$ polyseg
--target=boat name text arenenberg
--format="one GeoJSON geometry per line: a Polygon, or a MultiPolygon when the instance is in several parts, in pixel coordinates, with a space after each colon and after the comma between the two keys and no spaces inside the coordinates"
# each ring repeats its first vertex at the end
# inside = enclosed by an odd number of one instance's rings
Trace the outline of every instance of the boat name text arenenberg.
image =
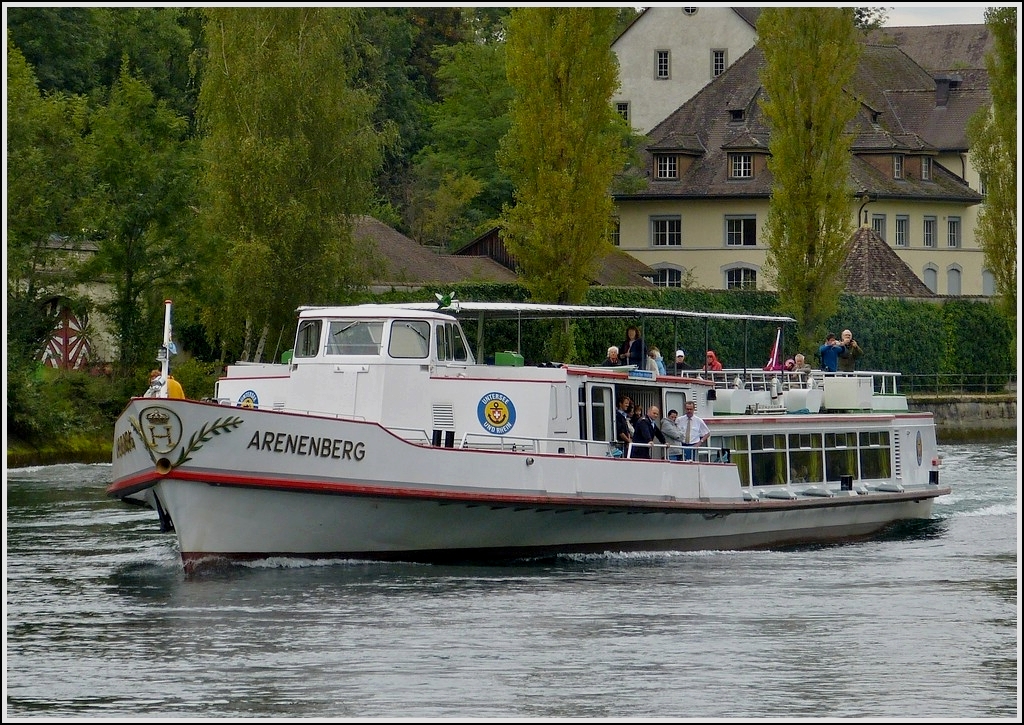
{"type": "Polygon", "coordinates": [[[256,431],[245,448],[278,453],[289,453],[308,456],[361,461],[365,455],[365,446],[363,442],[304,435],[297,435],[268,431],[264,432],[256,431]]]}

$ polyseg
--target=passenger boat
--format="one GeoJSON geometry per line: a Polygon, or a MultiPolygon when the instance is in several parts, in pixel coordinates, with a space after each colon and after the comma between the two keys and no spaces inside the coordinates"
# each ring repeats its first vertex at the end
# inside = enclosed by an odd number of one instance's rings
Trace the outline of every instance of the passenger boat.
{"type": "MultiPolygon", "coordinates": [[[[482,319],[699,317],[779,324],[789,318],[627,308],[457,302],[447,307],[417,304],[300,308],[294,347],[280,363],[230,364],[209,401],[145,397],[132,399],[116,422],[110,496],[155,508],[162,529],[175,531],[186,573],[207,562],[288,557],[430,562],[497,561],[565,553],[760,548],[871,537],[896,521],[931,518],[933,501],[951,490],[938,484],[939,463],[932,414],[909,411],[895,372],[807,373],[742,368],[668,376],[640,370],[569,364],[526,365],[515,351],[495,351],[493,362],[476,357],[461,320],[474,319],[481,346],[482,319]],[[693,462],[669,461],[657,444],[649,461],[622,457],[613,441],[615,404],[620,395],[667,411],[693,401],[713,433],[693,462]]],[[[170,321],[169,303],[162,357],[166,378],[170,321]]]]}

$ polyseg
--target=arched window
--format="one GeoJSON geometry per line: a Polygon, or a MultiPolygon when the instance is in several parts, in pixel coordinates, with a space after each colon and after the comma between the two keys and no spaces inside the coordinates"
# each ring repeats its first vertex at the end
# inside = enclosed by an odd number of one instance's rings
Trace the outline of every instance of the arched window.
{"type": "Polygon", "coordinates": [[[996,293],[996,284],[994,275],[988,270],[983,270],[982,275],[982,294],[988,296],[994,296],[996,293]]]}
{"type": "Polygon", "coordinates": [[[663,266],[654,266],[656,273],[652,280],[655,285],[661,287],[673,287],[678,288],[682,286],[682,279],[684,270],[673,265],[667,265],[663,266]]]}
{"type": "Polygon", "coordinates": [[[951,265],[947,270],[947,295],[958,295],[962,294],[961,289],[961,279],[962,273],[960,268],[956,265],[951,265]]]}
{"type": "Polygon", "coordinates": [[[937,279],[937,268],[932,263],[925,266],[923,273],[923,282],[933,294],[938,292],[937,279]]]}

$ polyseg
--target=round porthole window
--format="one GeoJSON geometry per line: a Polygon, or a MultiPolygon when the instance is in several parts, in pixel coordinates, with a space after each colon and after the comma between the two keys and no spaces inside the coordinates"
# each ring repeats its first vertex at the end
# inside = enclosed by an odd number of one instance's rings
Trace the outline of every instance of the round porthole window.
{"type": "Polygon", "coordinates": [[[695,7],[683,7],[684,14],[691,16],[696,14],[699,8],[695,7]]]}

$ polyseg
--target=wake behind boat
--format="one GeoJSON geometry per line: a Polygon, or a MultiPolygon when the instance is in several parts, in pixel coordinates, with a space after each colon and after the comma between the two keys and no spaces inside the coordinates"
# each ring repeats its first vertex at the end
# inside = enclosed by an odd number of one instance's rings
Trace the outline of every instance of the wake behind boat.
{"type": "Polygon", "coordinates": [[[215,401],[133,398],[116,423],[110,496],[154,507],[163,530],[175,530],[186,572],[207,561],[260,559],[277,556],[438,562],[495,560],[583,552],[756,548],[868,537],[897,521],[930,518],[934,499],[950,491],[938,485],[938,459],[932,414],[908,412],[905,398],[896,391],[898,373],[805,374],[739,369],[687,376],[661,376],[632,369],[566,365],[524,366],[516,353],[496,353],[494,365],[476,359],[459,318],[703,317],[777,323],[787,318],[642,309],[497,303],[459,303],[445,310],[417,304],[301,308],[292,358],[284,363],[230,365],[217,384],[215,401]],[[665,445],[653,444],[650,461],[631,458],[614,443],[615,402],[622,396],[666,411],[691,401],[712,432],[693,462],[667,461],[665,445]]]}

